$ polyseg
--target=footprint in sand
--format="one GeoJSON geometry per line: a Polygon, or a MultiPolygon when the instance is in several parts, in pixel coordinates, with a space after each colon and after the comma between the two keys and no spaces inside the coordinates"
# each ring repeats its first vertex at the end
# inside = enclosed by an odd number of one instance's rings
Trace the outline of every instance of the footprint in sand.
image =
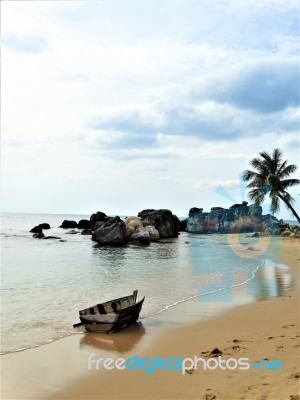
{"type": "Polygon", "coordinates": [[[222,351],[217,348],[215,348],[211,351],[202,351],[201,354],[205,357],[211,357],[209,358],[221,356],[223,353],[222,351]]]}
{"type": "Polygon", "coordinates": [[[300,377],[300,372],[295,372],[297,373],[293,373],[288,376],[288,379],[299,379],[300,377]]]}
{"type": "Polygon", "coordinates": [[[298,395],[290,395],[290,400],[300,400],[300,396],[298,395]]]}
{"type": "MultiPolygon", "coordinates": [[[[246,350],[248,349],[246,348],[238,345],[234,345],[234,346],[224,349],[224,354],[228,356],[232,356],[232,354],[233,356],[232,351],[234,352],[237,352],[241,350],[241,349],[246,350]]],[[[238,341],[233,341],[236,343],[241,341],[236,340],[238,341]]]]}
{"type": "Polygon", "coordinates": [[[279,346],[275,349],[278,351],[283,351],[284,347],[285,346],[279,346]]]}
{"type": "Polygon", "coordinates": [[[195,369],[186,369],[185,372],[186,373],[190,375],[194,373],[195,371],[195,369]]]}
{"type": "Polygon", "coordinates": [[[204,400],[212,400],[217,399],[217,395],[214,393],[206,393],[203,397],[204,400]]]}

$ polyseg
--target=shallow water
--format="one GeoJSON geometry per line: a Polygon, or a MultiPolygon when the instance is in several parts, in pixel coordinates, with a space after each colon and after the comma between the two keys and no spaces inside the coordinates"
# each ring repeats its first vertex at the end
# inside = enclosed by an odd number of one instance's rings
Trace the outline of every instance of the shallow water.
{"type": "Polygon", "coordinates": [[[247,301],[280,295],[291,286],[290,274],[282,267],[273,267],[281,261],[278,252],[278,243],[272,243],[262,252],[258,250],[261,246],[257,239],[247,238],[241,234],[238,244],[230,242],[227,235],[194,235],[183,233],[176,239],[163,240],[148,247],[128,246],[118,248],[100,247],[92,241],[90,236],[67,234],[67,230],[58,227],[64,219],[73,219],[77,221],[88,216],[70,215],[3,214],[1,228],[2,270],[1,289],[2,353],[10,352],[41,345],[62,337],[74,334],[73,323],[78,322],[78,310],[100,302],[132,293],[134,289],[139,289],[139,297],[146,296],[141,316],[143,318],[167,309],[171,306],[199,295],[199,301],[225,303],[247,301]],[[45,234],[58,236],[67,241],[35,239],[29,231],[33,226],[47,221],[51,226],[51,230],[44,230],[45,234]],[[241,287],[243,293],[238,299],[233,288],[241,287]],[[237,251],[239,244],[242,250],[237,251]]]}

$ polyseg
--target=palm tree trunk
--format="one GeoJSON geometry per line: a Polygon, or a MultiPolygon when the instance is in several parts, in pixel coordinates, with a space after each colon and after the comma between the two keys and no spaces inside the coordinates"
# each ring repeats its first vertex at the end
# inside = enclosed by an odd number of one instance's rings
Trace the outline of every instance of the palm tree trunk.
{"type": "Polygon", "coordinates": [[[278,197],[283,201],[292,212],[296,218],[299,223],[300,223],[300,218],[296,211],[295,210],[291,205],[285,198],[284,196],[278,193],[278,197]]]}

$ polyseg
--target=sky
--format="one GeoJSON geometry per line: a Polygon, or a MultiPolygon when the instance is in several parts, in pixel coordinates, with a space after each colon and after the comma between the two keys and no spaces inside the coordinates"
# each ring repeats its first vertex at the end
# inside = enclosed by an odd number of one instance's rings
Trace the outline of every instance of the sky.
{"type": "MultiPolygon", "coordinates": [[[[299,165],[299,2],[294,0],[175,0],[5,1],[1,2],[2,50],[1,97],[1,150],[2,212],[89,214],[99,210],[111,215],[135,215],[144,208],[167,208],[183,218],[191,207],[201,207],[207,210],[214,206],[228,207],[248,198],[239,174],[249,167],[249,160],[262,151],[271,151],[278,146],[289,163],[299,165]]],[[[295,208],[299,210],[299,187],[290,191],[296,200],[295,208]]],[[[279,217],[290,219],[291,213],[282,205],[279,217]]],[[[269,212],[267,202],[263,212],[269,212]]]]}

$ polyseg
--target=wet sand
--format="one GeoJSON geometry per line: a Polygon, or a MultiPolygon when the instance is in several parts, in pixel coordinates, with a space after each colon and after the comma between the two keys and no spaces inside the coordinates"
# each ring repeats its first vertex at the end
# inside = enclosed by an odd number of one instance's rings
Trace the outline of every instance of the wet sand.
{"type": "MultiPolygon", "coordinates": [[[[42,398],[61,399],[202,399],[210,400],[217,399],[229,400],[242,399],[275,400],[291,399],[296,400],[299,393],[300,372],[299,357],[299,296],[296,290],[286,296],[239,306],[232,309],[229,304],[205,303],[194,300],[180,304],[161,314],[141,321],[141,323],[113,335],[100,335],[80,334],[71,336],[38,348],[2,356],[1,386],[1,399],[38,399],[42,398]],[[128,357],[137,355],[142,358],[147,357],[210,357],[209,352],[216,348],[222,350],[222,359],[246,357],[252,362],[264,359],[282,361],[284,370],[249,369],[244,371],[234,370],[190,370],[183,376],[180,371],[155,371],[150,375],[146,375],[144,370],[136,370],[88,371],[87,360],[90,353],[95,353],[97,357],[128,357]],[[203,319],[199,321],[199,309],[203,319]]],[[[291,268],[296,279],[295,286],[299,285],[299,241],[288,239],[281,240],[283,262],[291,268]]],[[[237,297],[243,299],[242,292],[245,288],[240,286],[235,289],[237,297]]]]}

